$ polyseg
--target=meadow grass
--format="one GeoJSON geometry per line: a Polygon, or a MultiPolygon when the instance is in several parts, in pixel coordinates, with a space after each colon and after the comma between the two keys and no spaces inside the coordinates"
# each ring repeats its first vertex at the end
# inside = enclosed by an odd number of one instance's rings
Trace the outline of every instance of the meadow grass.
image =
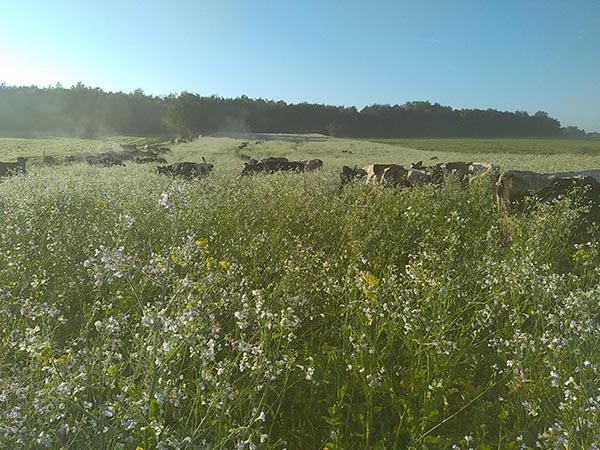
{"type": "Polygon", "coordinates": [[[600,140],[596,139],[533,139],[524,138],[520,139],[376,139],[371,142],[382,143],[436,152],[454,152],[468,154],[480,153],[499,154],[517,154],[524,155],[539,154],[543,155],[566,154],[600,156],[600,140]]]}
{"type": "MultiPolygon", "coordinates": [[[[323,157],[325,170],[307,174],[240,177],[239,140],[205,138],[173,147],[170,160],[207,158],[217,166],[209,178],[185,182],[155,175],[152,167],[132,165],[107,169],[80,164],[57,167],[31,166],[27,174],[0,182],[0,448],[205,449],[456,449],[598,448],[600,304],[598,230],[579,226],[583,212],[570,196],[552,207],[531,204],[526,214],[507,218],[497,212],[490,183],[483,179],[467,187],[449,181],[440,188],[386,189],[356,183],[340,189],[337,173],[342,164],[427,159],[427,151],[334,139],[321,142],[266,142],[246,149],[253,156],[323,157]]],[[[555,166],[568,170],[595,160],[590,156],[555,155],[544,158],[542,171],[555,166]]]]}

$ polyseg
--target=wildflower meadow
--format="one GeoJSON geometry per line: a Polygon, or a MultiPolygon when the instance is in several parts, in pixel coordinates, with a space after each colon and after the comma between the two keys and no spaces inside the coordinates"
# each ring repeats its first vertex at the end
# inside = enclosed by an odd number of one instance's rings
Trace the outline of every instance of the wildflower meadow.
{"type": "MultiPolygon", "coordinates": [[[[586,206],[577,202],[576,193],[551,206],[529,203],[524,214],[507,217],[497,209],[489,179],[464,186],[450,178],[442,187],[395,189],[352,183],[340,189],[340,165],[429,157],[429,152],[355,141],[265,143],[249,150],[265,154],[322,157],[325,168],[315,173],[239,176],[242,164],[232,139],[208,139],[172,149],[171,161],[205,157],[216,164],[210,177],[188,181],[156,175],[152,167],[128,163],[124,167],[102,168],[82,164],[48,167],[32,164],[26,175],[2,179],[0,190],[0,449],[318,449],[587,449],[600,448],[600,263],[598,227],[581,223],[586,206]]],[[[532,155],[528,163],[568,169],[596,161],[592,155],[532,155]]],[[[495,160],[506,168],[514,160],[508,155],[495,160]]]]}

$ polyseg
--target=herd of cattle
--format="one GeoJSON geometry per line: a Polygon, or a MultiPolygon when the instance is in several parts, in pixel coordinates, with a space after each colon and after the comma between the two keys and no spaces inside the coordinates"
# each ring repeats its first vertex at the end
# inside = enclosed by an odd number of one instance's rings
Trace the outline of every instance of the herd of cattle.
{"type": "MultiPolygon", "coordinates": [[[[422,161],[406,167],[395,164],[372,164],[361,168],[344,166],[340,174],[341,187],[355,180],[362,179],[368,183],[386,186],[412,188],[427,185],[441,185],[447,178],[452,178],[464,184],[468,184],[478,179],[485,178],[492,183],[499,208],[507,213],[522,211],[525,201],[528,197],[547,203],[551,203],[575,187],[579,187],[584,198],[591,206],[591,215],[600,221],[600,169],[575,172],[541,173],[512,170],[501,172],[498,166],[488,163],[466,162],[451,162],[425,166],[422,161]]],[[[156,174],[184,177],[190,179],[208,176],[215,166],[202,158],[202,162],[175,162],[166,166],[166,160],[160,155],[170,153],[170,149],[156,146],[145,146],[142,150],[134,145],[123,144],[118,151],[111,150],[92,155],[84,153],[83,158],[88,164],[106,167],[124,165],[124,161],[132,160],[137,163],[154,163],[163,164],[156,167],[156,174]]],[[[240,175],[269,174],[280,172],[310,172],[321,168],[324,162],[319,159],[291,161],[286,158],[270,157],[258,160],[246,155],[240,155],[245,163],[240,175]]],[[[15,162],[0,162],[0,178],[20,174],[26,174],[26,158],[19,156],[15,162]]],[[[56,160],[44,154],[42,162],[46,165],[59,164],[56,160]]],[[[73,156],[66,156],[62,164],[71,164],[76,160],[73,156]]]]}

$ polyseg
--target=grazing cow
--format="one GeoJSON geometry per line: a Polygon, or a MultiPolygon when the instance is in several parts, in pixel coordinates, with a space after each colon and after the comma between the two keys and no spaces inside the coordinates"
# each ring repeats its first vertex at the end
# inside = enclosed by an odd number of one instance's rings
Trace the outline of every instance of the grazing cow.
{"type": "Polygon", "coordinates": [[[408,173],[407,180],[411,186],[422,186],[425,184],[433,184],[439,186],[443,183],[444,177],[444,168],[443,170],[440,163],[433,166],[425,166],[422,161],[417,161],[419,162],[410,164],[409,175],[408,173]]]}
{"type": "Polygon", "coordinates": [[[125,166],[122,160],[118,158],[113,154],[109,152],[105,152],[94,156],[92,155],[85,155],[84,159],[91,165],[104,167],[119,166],[125,166]]]}
{"type": "Polygon", "coordinates": [[[313,171],[319,169],[323,166],[323,161],[319,159],[312,159],[310,160],[304,160],[300,161],[304,166],[304,172],[308,172],[313,171]]]}
{"type": "Polygon", "coordinates": [[[425,168],[421,169],[411,168],[400,180],[403,184],[409,187],[421,187],[427,184],[430,184],[433,180],[432,175],[425,170],[425,168]]]}
{"type": "Polygon", "coordinates": [[[17,157],[16,160],[18,162],[4,162],[0,163],[0,177],[2,177],[20,174],[26,174],[26,164],[27,158],[21,157],[17,157]]]}
{"type": "Polygon", "coordinates": [[[343,185],[357,178],[366,178],[367,183],[374,184],[379,184],[389,186],[407,185],[406,178],[409,172],[407,169],[402,166],[394,164],[372,164],[359,169],[356,168],[352,169],[346,166],[343,166],[340,176],[342,184],[343,185]]]}
{"type": "Polygon", "coordinates": [[[241,154],[240,157],[246,164],[255,164],[259,161],[250,156],[245,154],[241,154]]]}
{"type": "Polygon", "coordinates": [[[538,173],[527,171],[504,171],[499,177],[495,185],[495,192],[497,203],[500,209],[507,213],[522,212],[526,197],[533,197],[545,202],[551,203],[573,186],[586,186],[585,198],[600,206],[600,170],[573,172],[547,173],[538,173]]]}
{"type": "Polygon", "coordinates": [[[207,177],[214,167],[214,165],[206,162],[203,157],[203,162],[199,163],[191,162],[176,162],[166,166],[157,166],[156,173],[162,175],[181,176],[189,179],[207,177]]]}
{"type": "Polygon", "coordinates": [[[529,171],[520,171],[510,170],[502,173],[499,177],[495,185],[495,195],[499,208],[507,213],[513,210],[522,210],[523,204],[526,197],[532,196],[544,189],[548,188],[551,184],[547,174],[543,174],[529,171]]]}
{"type": "Polygon", "coordinates": [[[57,162],[53,156],[48,155],[47,156],[45,151],[43,151],[43,156],[42,160],[43,164],[48,166],[57,164],[57,162]]]}
{"type": "Polygon", "coordinates": [[[388,186],[396,186],[405,184],[406,177],[408,174],[408,170],[401,165],[393,164],[371,164],[363,168],[367,174],[367,183],[380,184],[388,186]]]}
{"type": "Polygon", "coordinates": [[[361,179],[367,176],[366,170],[357,167],[351,168],[347,166],[343,166],[340,174],[341,186],[343,186],[348,183],[355,179],[361,179]]]}
{"type": "Polygon", "coordinates": [[[483,163],[474,162],[469,166],[468,173],[469,177],[475,177],[486,174],[490,175],[497,174],[500,167],[490,163],[483,163]]]}
{"type": "Polygon", "coordinates": [[[242,171],[241,175],[248,175],[260,173],[272,174],[276,172],[303,172],[305,168],[304,162],[296,161],[289,161],[285,158],[268,157],[254,163],[246,163],[242,171]]]}
{"type": "Polygon", "coordinates": [[[489,163],[479,163],[475,162],[470,165],[469,169],[468,182],[470,183],[474,183],[478,180],[484,180],[494,185],[498,179],[500,172],[500,167],[496,165],[489,163]]]}
{"type": "Polygon", "coordinates": [[[469,177],[469,170],[473,162],[449,162],[447,163],[442,163],[438,165],[441,169],[444,176],[449,177],[454,177],[463,183],[468,183],[469,177]]]}
{"type": "Polygon", "coordinates": [[[63,160],[63,164],[68,165],[73,164],[75,161],[75,157],[72,155],[66,155],[63,160]]]}

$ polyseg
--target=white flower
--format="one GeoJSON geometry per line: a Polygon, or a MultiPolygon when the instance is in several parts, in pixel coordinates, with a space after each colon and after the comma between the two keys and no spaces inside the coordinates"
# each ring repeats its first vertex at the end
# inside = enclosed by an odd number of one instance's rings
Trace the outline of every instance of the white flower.
{"type": "Polygon", "coordinates": [[[163,192],[160,197],[159,202],[158,200],[159,205],[165,207],[163,208],[169,209],[171,208],[171,204],[169,201],[169,195],[167,192],[163,192]]]}

